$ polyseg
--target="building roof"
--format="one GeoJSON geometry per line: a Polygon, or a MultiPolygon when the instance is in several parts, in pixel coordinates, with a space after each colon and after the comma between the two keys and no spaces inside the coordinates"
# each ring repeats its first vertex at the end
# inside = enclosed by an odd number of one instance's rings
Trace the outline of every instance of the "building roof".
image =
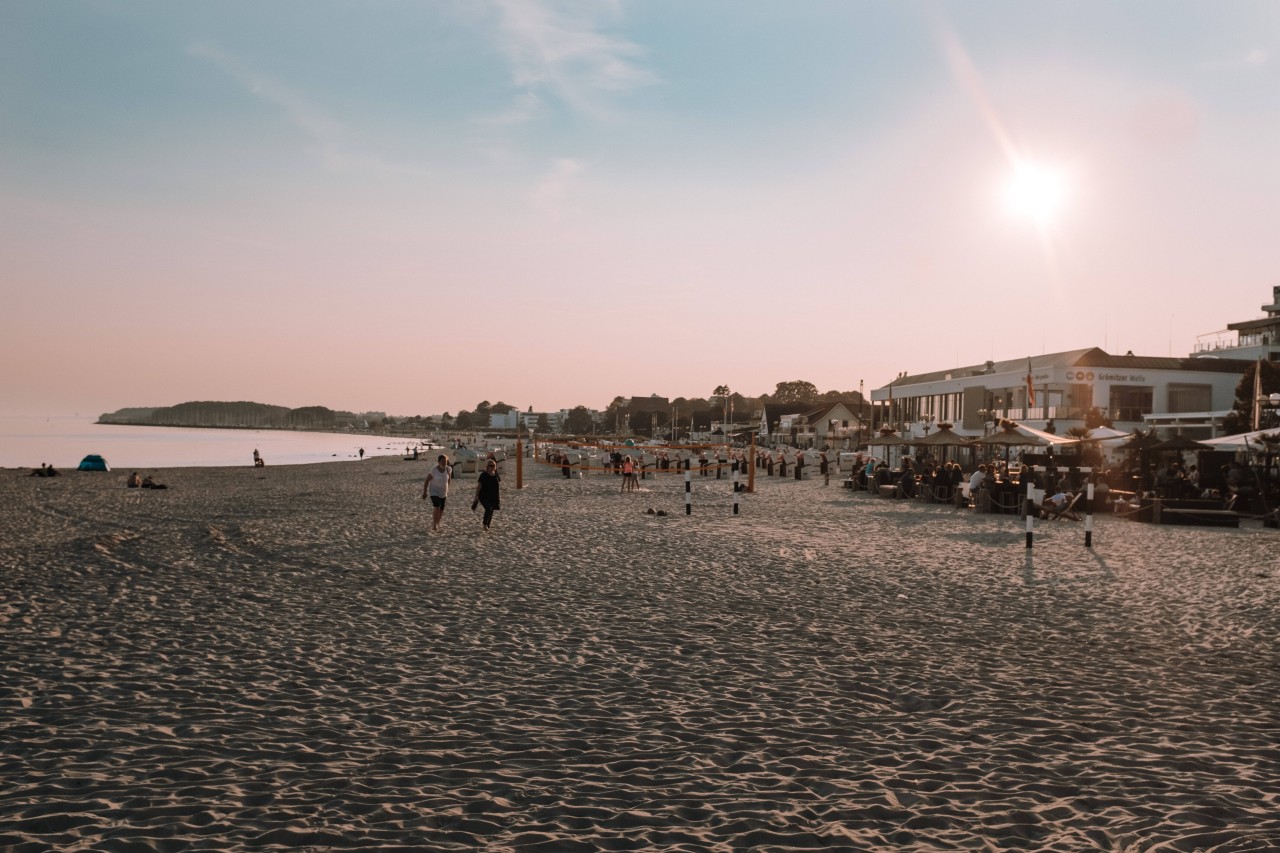
{"type": "Polygon", "coordinates": [[[1273,316],[1269,317],[1245,321],[1237,322],[1228,324],[1228,330],[1250,332],[1264,329],[1280,327],[1280,316],[1273,316]]]}
{"type": "Polygon", "coordinates": [[[1240,373],[1253,361],[1232,359],[1176,357],[1159,357],[1109,354],[1098,347],[998,361],[900,377],[891,383],[894,387],[952,380],[967,377],[996,374],[1025,373],[1029,362],[1032,370],[1061,366],[1121,369],[1178,370],[1231,373],[1240,373]]]}
{"type": "Polygon", "coordinates": [[[825,403],[819,407],[810,409],[805,412],[809,423],[823,423],[830,419],[831,413],[838,407],[843,407],[853,418],[858,418],[858,404],[848,401],[840,401],[825,403]]]}

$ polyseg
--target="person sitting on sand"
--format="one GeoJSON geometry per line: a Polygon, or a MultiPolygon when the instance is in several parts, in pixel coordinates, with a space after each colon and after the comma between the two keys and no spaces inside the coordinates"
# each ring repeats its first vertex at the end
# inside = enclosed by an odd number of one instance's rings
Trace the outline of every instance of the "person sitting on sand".
{"type": "Polygon", "coordinates": [[[128,488],[139,488],[142,484],[142,480],[137,472],[133,472],[129,477],[126,484],[128,488]]]}
{"type": "Polygon", "coordinates": [[[146,476],[141,482],[140,487],[146,489],[168,489],[166,485],[156,483],[151,476],[146,476]]]}

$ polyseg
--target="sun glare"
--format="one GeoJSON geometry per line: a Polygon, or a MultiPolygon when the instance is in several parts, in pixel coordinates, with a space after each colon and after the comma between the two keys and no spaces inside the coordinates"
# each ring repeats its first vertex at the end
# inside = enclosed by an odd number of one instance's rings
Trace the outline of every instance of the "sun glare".
{"type": "Polygon", "coordinates": [[[1033,220],[1036,224],[1043,227],[1052,223],[1063,206],[1066,196],[1066,184],[1062,173],[1047,167],[1024,162],[1016,165],[1013,174],[1006,187],[1006,201],[1011,211],[1021,217],[1033,220]]]}

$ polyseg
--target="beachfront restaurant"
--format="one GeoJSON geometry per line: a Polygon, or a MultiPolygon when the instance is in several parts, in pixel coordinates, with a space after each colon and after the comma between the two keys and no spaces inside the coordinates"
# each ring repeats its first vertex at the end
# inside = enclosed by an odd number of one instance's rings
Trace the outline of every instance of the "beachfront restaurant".
{"type": "Polygon", "coordinates": [[[1096,347],[900,376],[887,385],[871,390],[872,429],[892,428],[908,439],[924,437],[939,423],[950,423],[958,435],[980,438],[1006,419],[1060,435],[1104,418],[1123,431],[1156,427],[1163,438],[1180,432],[1197,439],[1217,437],[1223,417],[1232,409],[1236,385],[1252,361],[1234,359],[1158,357],[1110,354],[1096,347]]]}

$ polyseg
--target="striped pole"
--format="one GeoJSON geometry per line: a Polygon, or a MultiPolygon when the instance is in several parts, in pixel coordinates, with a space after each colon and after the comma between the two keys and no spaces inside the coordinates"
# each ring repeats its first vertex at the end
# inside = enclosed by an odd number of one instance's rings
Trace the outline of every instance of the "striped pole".
{"type": "Polygon", "coordinates": [[[686,515],[691,515],[691,471],[686,467],[685,478],[685,501],[686,515]]]}
{"type": "Polygon", "coordinates": [[[733,513],[736,517],[739,513],[739,473],[736,467],[735,467],[732,473],[733,489],[733,513]]]}
{"type": "Polygon", "coordinates": [[[1034,514],[1033,511],[1033,484],[1029,481],[1027,486],[1026,507],[1026,549],[1032,549],[1033,545],[1034,514]]]}
{"type": "Polygon", "coordinates": [[[1086,488],[1085,505],[1085,548],[1092,548],[1093,518],[1094,491],[1095,487],[1091,479],[1086,488]]]}

